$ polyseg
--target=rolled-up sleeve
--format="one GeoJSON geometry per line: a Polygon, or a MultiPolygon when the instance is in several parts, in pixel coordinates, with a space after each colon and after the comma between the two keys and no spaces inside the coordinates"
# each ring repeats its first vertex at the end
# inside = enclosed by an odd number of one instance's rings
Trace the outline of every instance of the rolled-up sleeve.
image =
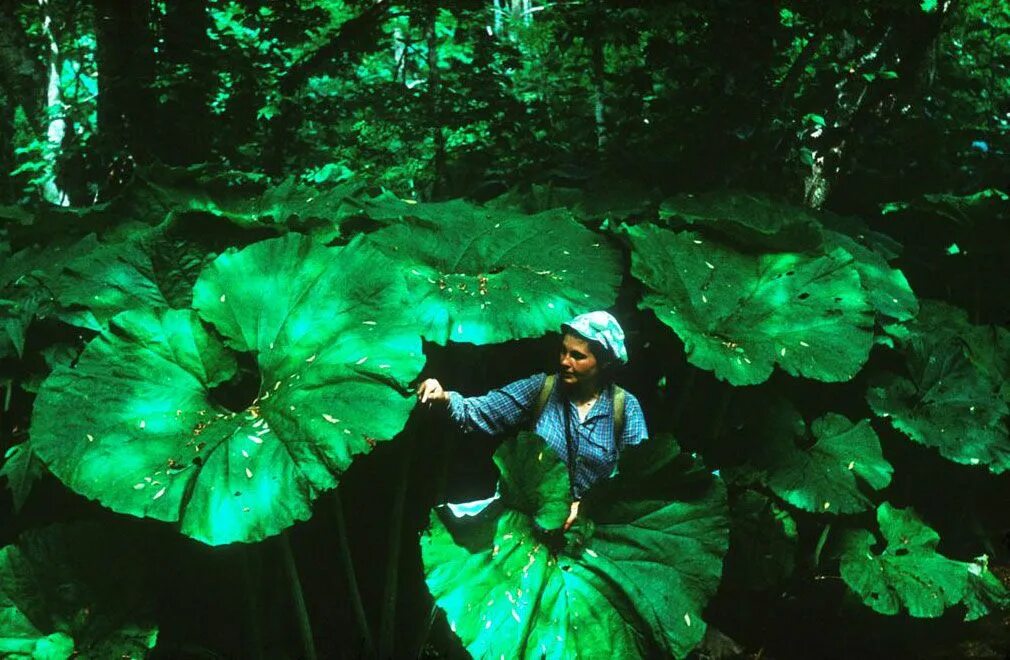
{"type": "Polygon", "coordinates": [[[648,431],[645,420],[644,413],[638,400],[633,396],[629,394],[626,395],[625,410],[625,417],[624,426],[619,446],[621,448],[632,445],[639,444],[648,437],[648,431]]]}
{"type": "Polygon", "coordinates": [[[541,373],[516,381],[478,397],[464,397],[455,391],[449,391],[449,419],[464,432],[481,432],[491,435],[498,435],[513,429],[528,416],[545,381],[546,375],[541,373]]]}

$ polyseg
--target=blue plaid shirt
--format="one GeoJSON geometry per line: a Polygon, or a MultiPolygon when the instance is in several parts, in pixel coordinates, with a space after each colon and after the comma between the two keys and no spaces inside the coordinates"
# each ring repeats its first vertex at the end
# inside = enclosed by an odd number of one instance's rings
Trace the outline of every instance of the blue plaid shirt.
{"type": "MultiPolygon", "coordinates": [[[[548,444],[567,464],[569,460],[566,440],[564,406],[569,406],[570,433],[577,452],[573,490],[575,498],[579,499],[595,481],[610,476],[615,468],[620,450],[626,446],[640,443],[648,434],[641,406],[633,395],[626,393],[624,426],[621,438],[615,443],[611,388],[606,387],[581,423],[575,404],[566,398],[556,382],[535,427],[535,432],[546,440],[548,444]]],[[[541,373],[514,382],[479,397],[463,397],[455,392],[450,392],[449,412],[451,420],[465,432],[479,431],[491,435],[498,435],[528,424],[547,375],[541,373]]]]}

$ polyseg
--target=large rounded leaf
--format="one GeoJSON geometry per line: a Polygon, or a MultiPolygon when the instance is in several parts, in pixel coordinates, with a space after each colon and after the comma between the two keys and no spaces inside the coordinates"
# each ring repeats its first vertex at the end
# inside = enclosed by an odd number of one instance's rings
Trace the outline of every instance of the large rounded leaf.
{"type": "Polygon", "coordinates": [[[785,250],[807,250],[817,248],[821,243],[821,224],[817,214],[809,209],[780,202],[764,196],[740,191],[719,191],[697,194],[681,194],[663,201],[659,209],[659,217],[672,225],[682,223],[697,229],[710,230],[750,247],[780,251],[785,250]]]}
{"type": "Polygon", "coordinates": [[[860,487],[880,490],[890,483],[893,468],[882,455],[879,439],[866,419],[854,424],[841,414],[829,413],[815,420],[808,431],[802,419],[792,411],[782,411],[787,416],[795,415],[792,424],[772,423],[769,430],[775,430],[755,453],[755,463],[762,471],[763,480],[774,493],[797,508],[812,512],[840,514],[856,513],[871,508],[872,504],[860,487]],[[808,434],[815,441],[811,444],[807,438],[808,434]],[[806,448],[797,446],[798,439],[806,448]]]}
{"type": "Polygon", "coordinates": [[[37,246],[28,247],[10,255],[0,255],[0,358],[5,353],[23,354],[27,330],[34,319],[61,315],[54,294],[55,283],[63,266],[81,255],[86,255],[98,246],[95,236],[88,236],[80,240],[62,240],[57,243],[50,243],[44,248],[37,246]]]}
{"type": "Polygon", "coordinates": [[[769,378],[775,363],[790,374],[831,382],[850,380],[866,361],[872,344],[872,312],[851,255],[839,249],[817,257],[791,253],[745,254],[688,232],[676,233],[645,224],[624,228],[632,246],[632,273],[648,287],[639,306],[651,310],[682,339],[690,362],[735,385],[759,384],[769,378]]]}
{"type": "Polygon", "coordinates": [[[701,615],[706,604],[718,588],[729,540],[729,524],[726,492],[723,482],[685,453],[679,453],[672,437],[664,435],[627,449],[622,453],[615,478],[601,483],[586,496],[583,503],[584,514],[594,525],[591,536],[585,543],[585,555],[608,560],[609,564],[597,569],[597,573],[622,586],[636,610],[668,653],[683,658],[702,640],[707,626],[701,615]]]}
{"type": "Polygon", "coordinates": [[[877,518],[886,546],[878,555],[871,550],[877,541],[871,532],[862,529],[847,534],[841,559],[841,577],[864,603],[879,613],[893,615],[905,608],[913,617],[939,617],[947,607],[962,603],[968,608],[965,620],[973,620],[985,615],[990,609],[1005,607],[1010,603],[1010,595],[995,576],[988,570],[986,558],[981,557],[972,562],[963,562],[950,559],[936,552],[940,537],[910,510],[902,510],[885,503],[877,509],[877,518]]]}
{"type": "Polygon", "coordinates": [[[371,234],[370,241],[398,262],[408,281],[414,312],[423,328],[425,338],[441,344],[451,341],[485,344],[539,336],[558,327],[577,313],[608,307],[615,301],[621,273],[620,256],[597,235],[581,226],[566,211],[558,210],[531,216],[508,211],[487,209],[457,200],[440,204],[416,205],[415,214],[401,223],[371,234]]]}
{"type": "Polygon", "coordinates": [[[263,539],[310,515],[310,504],[322,489],[332,488],[356,454],[367,452],[376,441],[390,439],[401,430],[413,403],[405,384],[418,374],[423,362],[418,335],[401,325],[402,283],[376,252],[362,247],[323,248],[302,237],[290,235],[221,255],[201,276],[194,295],[201,314],[228,338],[231,348],[252,353],[259,367],[255,399],[235,412],[223,407],[213,390],[236,374],[236,356],[189,311],[129,311],[111,320],[109,330],[90,343],[74,368],[57,368],[40,390],[31,427],[33,447],[57,477],[73,489],[119,512],[180,522],[183,533],[212,544],[263,539]]]}
{"type": "Polygon", "coordinates": [[[129,309],[187,308],[191,306],[193,287],[203,267],[219,252],[229,246],[249,243],[263,237],[223,221],[209,224],[206,215],[171,215],[159,226],[132,233],[125,239],[93,243],[88,250],[80,252],[66,262],[50,286],[61,306],[67,309],[65,316],[69,322],[100,331],[114,315],[129,309]]]}
{"type": "Polygon", "coordinates": [[[128,240],[110,244],[95,244],[94,248],[67,263],[58,277],[54,279],[52,288],[60,305],[67,308],[87,310],[72,314],[69,319],[72,323],[95,330],[101,330],[112,316],[129,309],[166,308],[171,306],[158,282],[150,255],[138,240],[128,240]]]}
{"type": "Polygon", "coordinates": [[[151,621],[151,605],[135,561],[124,542],[110,543],[97,526],[81,525],[73,527],[54,527],[23,533],[15,544],[0,549],[0,654],[3,658],[61,660],[73,657],[102,658],[143,658],[156,644],[158,629],[151,621]]]}
{"type": "Polygon", "coordinates": [[[728,539],[724,490],[708,472],[690,471],[666,449],[669,441],[656,440],[628,450],[622,458],[623,473],[605,486],[594,489],[583,502],[579,520],[570,532],[546,531],[536,520],[551,503],[567,505],[569,494],[566,470],[541,439],[524,433],[517,439],[504,444],[497,457],[505,482],[510,471],[523,469],[533,461],[559,466],[539,470],[539,485],[524,477],[526,490],[538,492],[537,506],[530,508],[530,497],[515,498],[503,489],[502,498],[474,517],[454,518],[446,506],[432,512],[430,530],[422,539],[422,553],[428,585],[438,605],[445,610],[451,627],[474,657],[590,657],[604,649],[614,657],[652,657],[658,653],[682,657],[700,641],[706,627],[699,613],[717,586],[728,539]],[[657,465],[654,459],[665,456],[668,463],[657,465]]]}
{"type": "Polygon", "coordinates": [[[1007,428],[1008,404],[1006,375],[1010,366],[1010,334],[1005,329],[971,325],[964,311],[945,304],[925,302],[918,318],[907,326],[908,336],[902,341],[901,349],[906,361],[907,377],[893,374],[881,374],[867,393],[867,400],[876,414],[888,418],[892,425],[916,442],[935,448],[946,458],[962,464],[987,466],[992,473],[1001,473],[1010,468],[1010,436],[1007,428]]]}
{"type": "Polygon", "coordinates": [[[120,211],[134,211],[134,217],[154,216],[158,222],[169,213],[199,212],[222,219],[241,227],[258,227],[278,232],[301,231],[315,234],[324,241],[340,235],[339,225],[343,220],[361,213],[361,204],[365,199],[365,185],[352,179],[324,188],[303,184],[294,177],[289,177],[274,185],[268,185],[263,175],[245,172],[223,170],[205,165],[186,167],[149,166],[137,169],[132,182],[117,201],[120,211]]]}

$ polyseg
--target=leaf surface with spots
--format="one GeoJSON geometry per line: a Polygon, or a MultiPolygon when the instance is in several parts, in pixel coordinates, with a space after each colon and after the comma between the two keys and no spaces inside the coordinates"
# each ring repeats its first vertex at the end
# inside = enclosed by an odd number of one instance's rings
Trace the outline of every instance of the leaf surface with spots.
{"type": "Polygon", "coordinates": [[[1010,333],[1005,328],[981,326],[970,324],[964,311],[950,305],[930,301],[924,304],[918,318],[906,325],[907,334],[900,342],[900,351],[905,359],[905,374],[883,373],[878,375],[867,392],[867,400],[875,413],[888,419],[893,426],[914,441],[937,449],[944,457],[957,463],[986,466],[991,472],[999,474],[1010,468],[1010,436],[1007,429],[1010,387],[1006,378],[1010,370],[1010,333]]]}
{"type": "Polygon", "coordinates": [[[369,241],[398,263],[407,280],[413,307],[426,339],[443,345],[448,341],[484,344],[535,337],[554,330],[577,314],[611,306],[615,300],[621,276],[620,255],[600,236],[582,227],[564,209],[529,215],[482,207],[459,200],[441,203],[408,205],[412,211],[402,222],[370,234],[369,241]]]}
{"type": "Polygon", "coordinates": [[[940,536],[924,523],[909,509],[899,509],[885,502],[877,510],[877,519],[886,547],[877,554],[872,549],[878,541],[870,531],[858,530],[847,533],[841,558],[841,576],[846,583],[869,607],[882,614],[893,615],[904,609],[913,617],[936,618],[947,608],[959,604],[967,606],[965,621],[982,617],[992,609],[1006,607],[1010,602],[1010,595],[997,578],[989,571],[985,556],[970,562],[955,561],[937,553],[940,536]]]}
{"type": "Polygon", "coordinates": [[[328,249],[303,236],[291,234],[220,255],[202,274],[193,293],[197,310],[127,311],[110,320],[109,329],[88,344],[75,367],[57,367],[39,391],[31,428],[33,448],[56,476],[74,490],[119,512],[179,523],[183,533],[210,544],[257,541],[309,517],[313,500],[322,490],[333,488],[356,454],[367,453],[376,442],[390,439],[401,430],[414,403],[405,384],[415,378],[423,363],[419,336],[404,323],[403,283],[380,254],[361,244],[328,249]],[[239,354],[246,354],[256,367],[248,374],[239,354]]]}
{"type": "Polygon", "coordinates": [[[632,247],[632,273],[647,287],[639,306],[653,310],[661,321],[672,328],[683,341],[689,362],[734,385],[755,385],[767,380],[776,364],[789,374],[830,382],[850,380],[867,360],[873,337],[873,313],[850,254],[839,249],[817,256],[789,253],[746,254],[691,232],[674,232],[645,224],[623,227],[632,247]]]}
{"type": "Polygon", "coordinates": [[[567,469],[539,437],[525,433],[503,445],[495,456],[503,481],[502,498],[473,517],[455,518],[445,506],[432,511],[430,530],[422,537],[422,555],[428,586],[437,604],[445,611],[451,627],[474,657],[585,657],[605,648],[615,657],[652,657],[658,653],[683,657],[700,641],[706,628],[700,612],[717,587],[728,542],[725,490],[717,479],[674,450],[672,437],[659,438],[625,450],[614,478],[597,484],[582,501],[579,518],[568,533],[542,527],[546,521],[559,526],[569,500],[567,469]],[[526,472],[534,462],[547,464],[525,476],[510,476],[513,471],[526,472]]]}

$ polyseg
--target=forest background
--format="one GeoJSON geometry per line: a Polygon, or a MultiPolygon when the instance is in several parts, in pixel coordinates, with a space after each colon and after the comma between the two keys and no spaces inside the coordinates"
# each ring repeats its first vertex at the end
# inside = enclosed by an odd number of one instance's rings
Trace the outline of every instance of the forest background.
{"type": "MultiPolygon", "coordinates": [[[[1007,278],[1010,97],[1010,4],[1004,1],[646,2],[491,0],[449,3],[328,1],[121,0],[6,2],[0,16],[0,384],[4,393],[0,441],[9,488],[0,499],[0,547],[55,523],[89,520],[104,528],[84,532],[153,558],[133,570],[158,574],[148,591],[159,629],[153,657],[443,656],[464,650],[426,588],[417,539],[437,503],[486,497],[495,485],[494,442],[457,438],[440,419],[417,411],[399,440],[380,444],[341,475],[339,498],[316,501],[308,521],[260,536],[258,543],[206,545],[157,521],[112,514],[95,501],[120,509],[59,475],[59,459],[39,460],[30,449],[31,428],[53,418],[34,409],[51,371],[72,367],[122,303],[96,307],[63,279],[106,247],[158,225],[189,259],[188,285],[216,254],[295,230],[323,237],[334,247],[413,215],[438,225],[447,200],[505,218],[527,213],[526,233],[554,237],[535,213],[559,207],[626,255],[609,304],[627,325],[632,363],[620,381],[641,399],[653,431],[668,432],[729,483],[730,547],[719,588],[703,612],[712,630],[701,655],[757,657],[1005,657],[1010,635],[1003,611],[966,623],[957,606],[925,615],[882,611],[838,572],[847,530],[876,529],[883,502],[913,508],[939,536],[941,553],[1007,582],[1010,539],[1007,420],[1010,304],[1000,290],[1007,278]],[[786,365],[760,378],[698,360],[697,341],[644,294],[658,290],[656,261],[635,230],[645,225],[729,236],[743,254],[814,250],[808,230],[815,224],[867,239],[892,284],[908,294],[895,311],[876,307],[872,352],[845,375],[786,365]],[[893,480],[855,484],[851,512],[810,505],[803,493],[832,488],[832,477],[808,474],[788,488],[775,472],[782,455],[752,457],[735,433],[774,425],[759,415],[783,399],[805,421],[833,412],[871,421],[893,480]],[[907,375],[915,385],[899,398],[884,372],[907,375]],[[956,427],[966,450],[930,436],[956,427]],[[960,350],[953,359],[930,341],[960,350]]],[[[558,336],[542,318],[536,332],[527,331],[455,342],[426,336],[424,372],[469,395],[551,366],[558,336]]],[[[252,398],[243,383],[220,395],[222,407],[239,411],[252,398]]],[[[893,587],[906,609],[913,609],[907,584],[893,587]]],[[[76,639],[80,649],[100,642],[94,631],[76,639]]],[[[800,432],[798,451],[818,444],[800,432]]]]}

